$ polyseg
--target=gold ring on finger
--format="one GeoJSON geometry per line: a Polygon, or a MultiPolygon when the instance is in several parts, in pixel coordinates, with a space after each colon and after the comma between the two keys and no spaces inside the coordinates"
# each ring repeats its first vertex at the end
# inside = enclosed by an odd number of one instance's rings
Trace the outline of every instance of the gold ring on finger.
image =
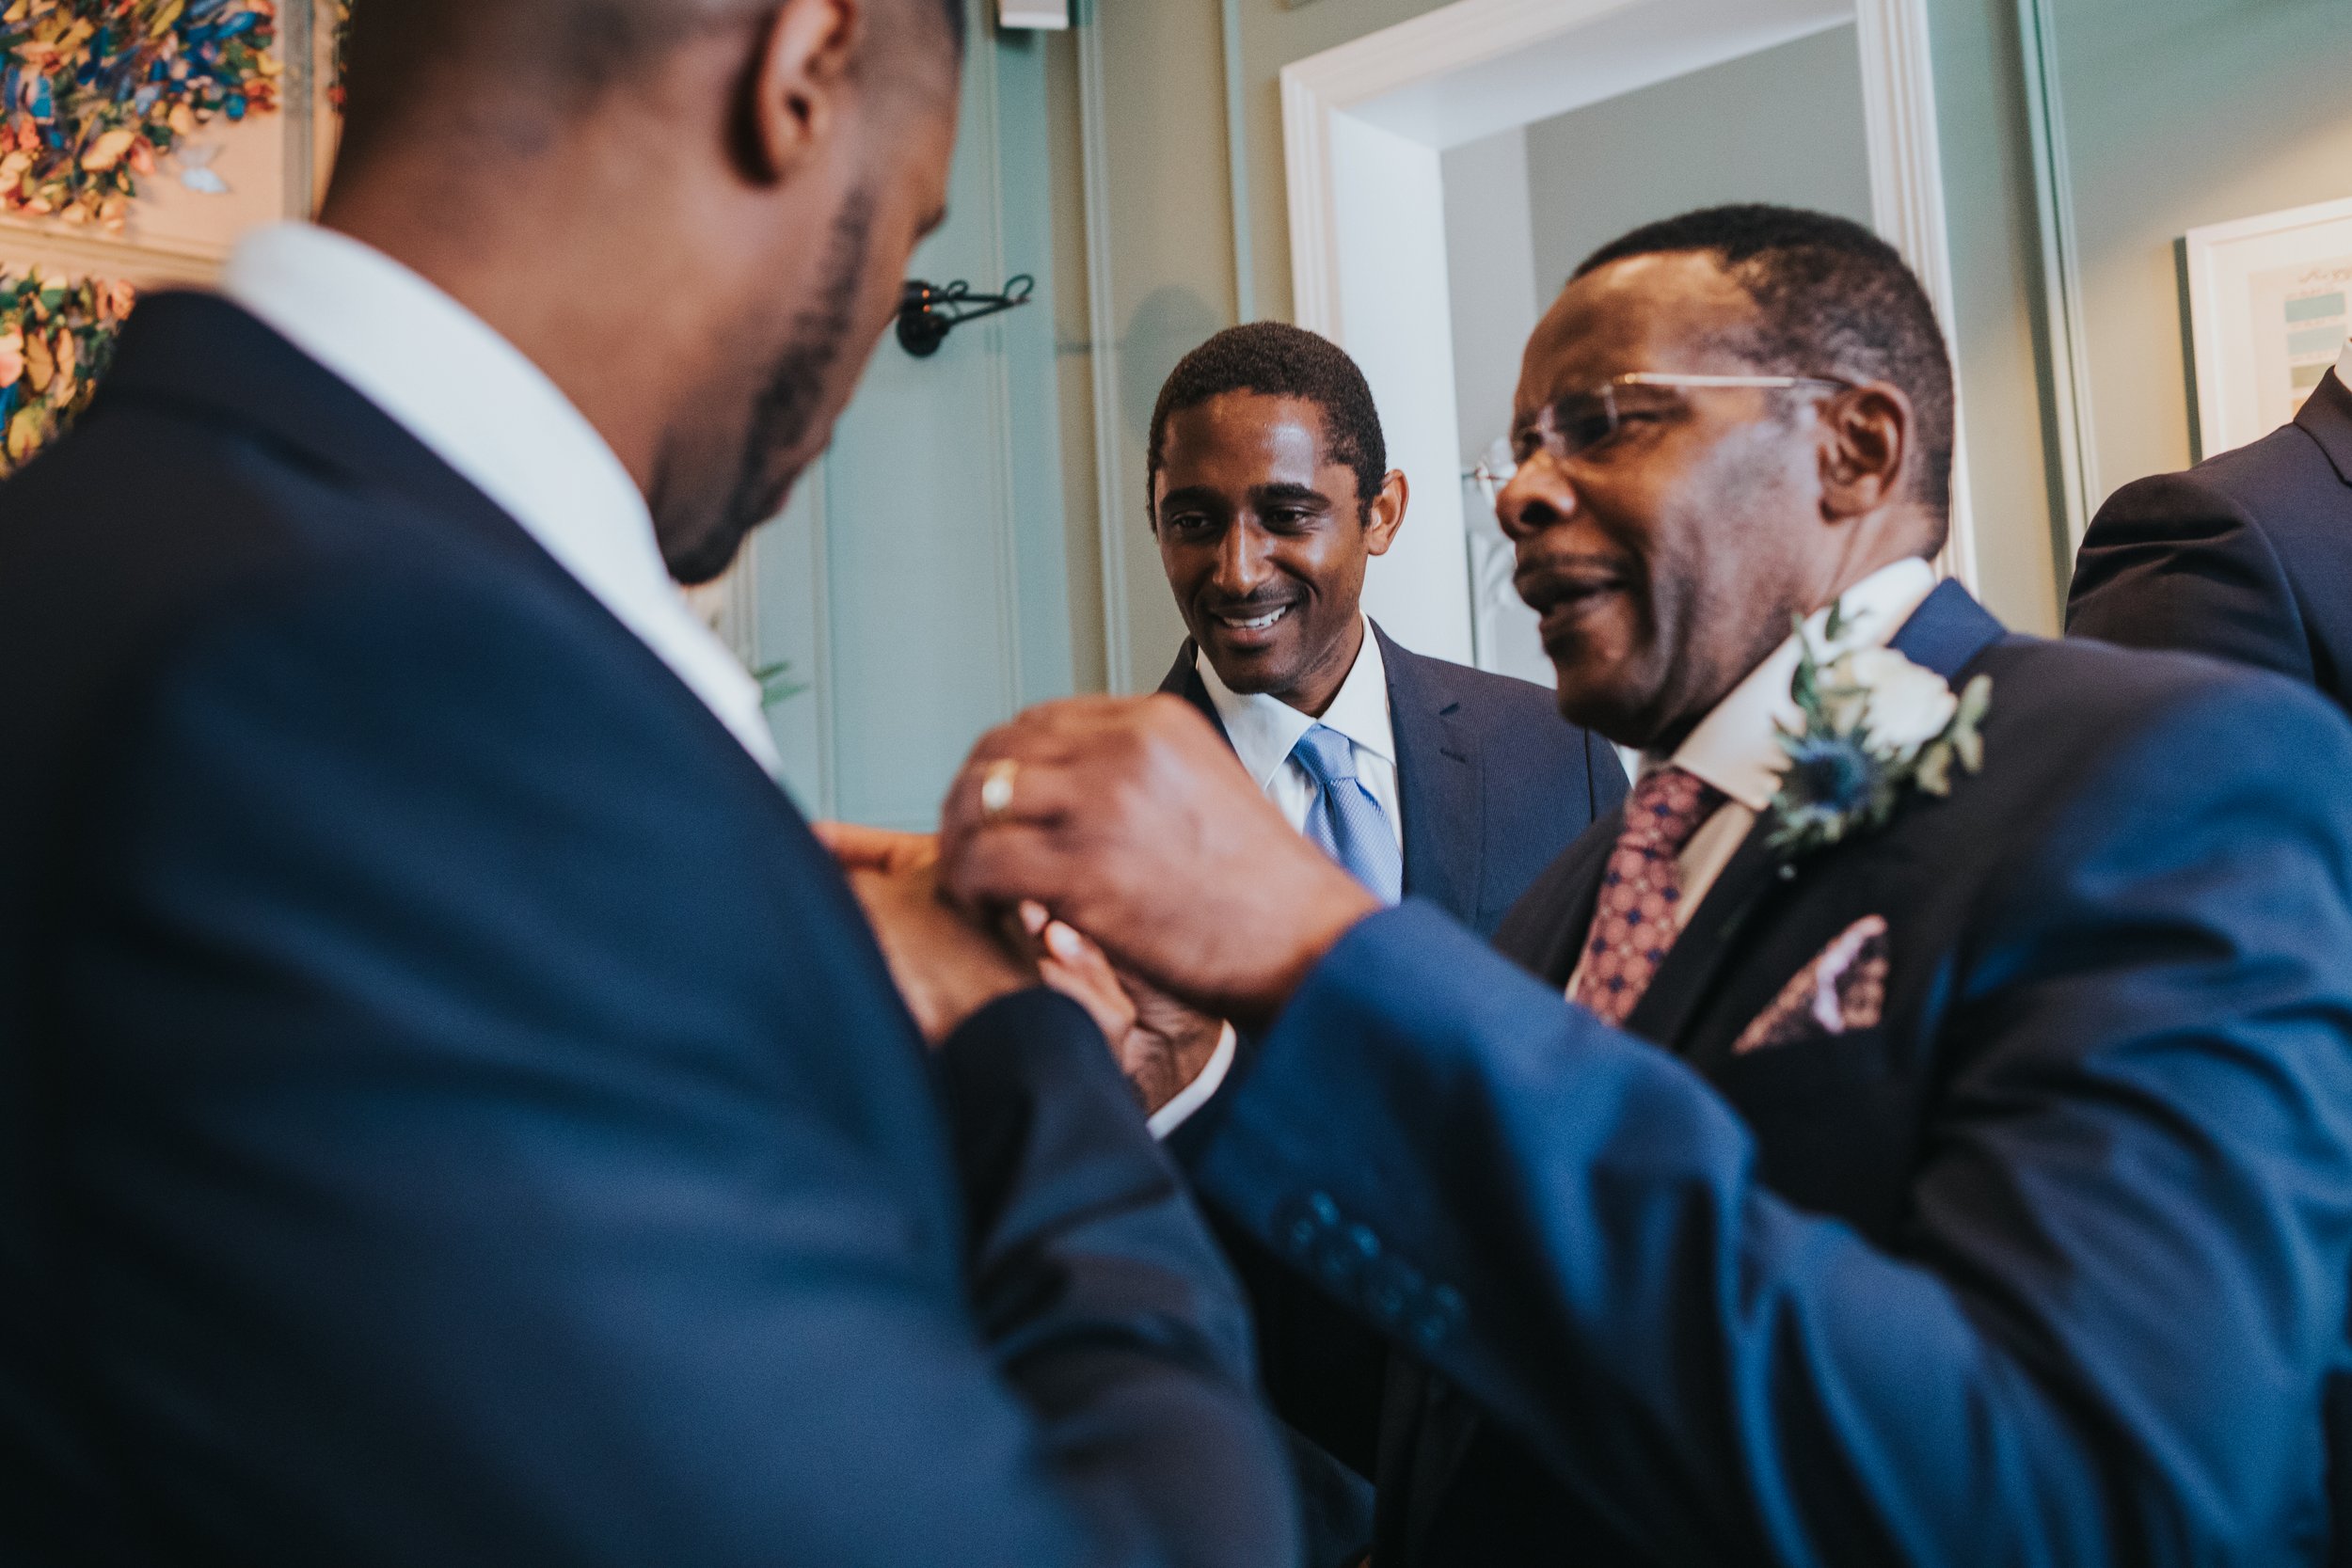
{"type": "Polygon", "coordinates": [[[980,791],[980,802],[984,821],[993,823],[1000,820],[1010,811],[1020,763],[1010,759],[1001,759],[990,765],[984,774],[980,791]]]}

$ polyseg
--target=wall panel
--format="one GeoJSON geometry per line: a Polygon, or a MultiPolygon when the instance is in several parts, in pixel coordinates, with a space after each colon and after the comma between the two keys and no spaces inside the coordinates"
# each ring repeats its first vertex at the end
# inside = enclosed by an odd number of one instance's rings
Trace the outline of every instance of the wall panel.
{"type": "Polygon", "coordinates": [[[812,688],[771,714],[796,793],[807,809],[890,826],[930,827],[946,785],[977,736],[1026,705],[1072,690],[1071,616],[1057,380],[1044,44],[1032,34],[995,35],[980,0],[971,0],[973,28],[946,225],[915,253],[911,275],[993,290],[1018,271],[1037,277],[1034,305],[957,331],[934,357],[917,361],[885,337],[824,461],[806,477],[786,517],[767,531],[752,567],[758,581],[757,659],[788,658],[812,688]]]}

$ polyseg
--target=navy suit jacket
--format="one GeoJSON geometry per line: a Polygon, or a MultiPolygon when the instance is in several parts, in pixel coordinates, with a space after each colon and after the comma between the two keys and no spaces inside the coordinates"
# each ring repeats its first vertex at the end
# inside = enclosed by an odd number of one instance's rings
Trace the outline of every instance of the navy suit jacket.
{"type": "Polygon", "coordinates": [[[928,1056],[846,885],[782,793],[687,688],[502,513],[351,389],[227,302],[166,294],[141,304],[99,401],[77,431],[0,497],[0,1518],[10,1562],[286,1564],[1267,1563],[1292,1548],[1275,1435],[1253,1399],[1245,1307],[1084,1016],[1039,991],[1000,1002],[928,1056]]]}
{"type": "Polygon", "coordinates": [[[2352,705],[2352,394],[2332,371],[2322,379],[2291,424],[2185,472],[2147,478],[2121,489],[2102,507],[2083,541],[2070,594],[2068,632],[2132,646],[2200,652],[2271,669],[2315,686],[2344,707],[2352,705]]]}
{"type": "MultiPolygon", "coordinates": [[[[1374,626],[1384,662],[1396,750],[1404,846],[1404,893],[1433,902],[1482,934],[1491,932],[1545,864],[1626,796],[1629,785],[1621,762],[1607,742],[1562,720],[1550,690],[1527,682],[1411,653],[1374,626]]],[[[1159,690],[1193,703],[1223,735],[1223,726],[1198,671],[1196,644],[1187,640],[1159,690]]]]}
{"type": "MultiPolygon", "coordinates": [[[[1530,683],[1415,654],[1396,644],[1376,625],[1397,753],[1406,896],[1428,901],[1483,936],[1489,934],[1550,860],[1625,800],[1629,784],[1616,752],[1601,738],[1562,719],[1552,691],[1530,683]]],[[[1293,1457],[1305,1513],[1306,1568],[1355,1563],[1375,1532],[1374,1500],[1366,1483],[1381,1470],[1375,1437],[1391,1374],[1391,1349],[1370,1328],[1338,1320],[1319,1297],[1244,1230],[1219,1226],[1228,1251],[1250,1289],[1266,1388],[1291,1428],[1293,1457]]],[[[1197,645],[1187,640],[1159,690],[1187,700],[1225,734],[1198,668],[1197,645]]],[[[1197,1150],[1216,1118],[1203,1113],[1170,1139],[1180,1156],[1197,1150]]],[[[1257,1046],[1245,1039],[1240,1059],[1246,1064],[1257,1046]]]]}
{"type": "Polygon", "coordinates": [[[1497,935],[1503,958],[1424,903],[1371,917],[1328,954],[1271,1029],[1193,1167],[1201,1192],[1342,1308],[1409,1348],[1430,1372],[1382,1431],[1382,1568],[1555,1563],[2282,1564],[2321,1560],[2328,1542],[2321,1385],[2341,1355],[2352,1238],[2352,728],[2312,693],[2268,675],[2201,659],[2010,636],[1949,583],[1907,624],[1895,646],[1955,682],[1992,677],[1984,768],[1940,799],[1912,794],[1883,830],[1781,867],[1761,823],[1703,900],[1623,1031],[1562,1000],[1617,825],[1599,825],[1542,878],[1497,935]],[[1873,914],[1889,926],[1880,1022],[1740,1053],[1740,1037],[1833,941],[1873,914]]]}

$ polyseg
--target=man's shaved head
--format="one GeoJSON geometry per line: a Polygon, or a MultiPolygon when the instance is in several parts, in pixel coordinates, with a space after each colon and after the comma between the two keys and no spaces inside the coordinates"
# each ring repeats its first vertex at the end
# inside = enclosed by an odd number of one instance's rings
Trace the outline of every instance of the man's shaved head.
{"type": "MultiPolygon", "coordinates": [[[[673,50],[711,33],[755,28],[777,9],[777,0],[357,0],[346,54],[342,158],[359,164],[405,137],[452,135],[526,153],[552,122],[588,111],[613,92],[648,78],[673,50]],[[478,73],[495,74],[496,98],[466,90],[478,73]]],[[[894,44],[930,40],[960,56],[965,29],[962,0],[872,0],[875,57],[894,44]]]]}
{"type": "Polygon", "coordinates": [[[464,305],[536,363],[606,439],[646,498],[664,561],[681,582],[704,581],[726,568],[749,531],[779,512],[794,480],[818,456],[896,309],[910,252],[942,220],[957,117],[963,0],[357,0],[348,60],[347,130],[321,220],[404,263],[464,305]]]}

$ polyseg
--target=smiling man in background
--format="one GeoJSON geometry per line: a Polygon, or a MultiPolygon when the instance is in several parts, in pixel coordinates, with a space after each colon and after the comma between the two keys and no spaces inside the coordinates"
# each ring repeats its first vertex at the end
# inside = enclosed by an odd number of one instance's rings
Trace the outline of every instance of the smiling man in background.
{"type": "MultiPolygon", "coordinates": [[[[1163,387],[1152,421],[1147,483],[1161,561],[1190,635],[1160,689],[1191,703],[1228,741],[1251,779],[1288,821],[1385,903],[1421,897],[1488,933],[1550,860],[1625,797],[1622,764],[1608,744],[1563,720],[1546,689],[1410,652],[1387,636],[1360,607],[1370,560],[1386,553],[1406,520],[1406,476],[1388,467],[1382,427],[1369,385],[1350,356],[1317,334],[1270,321],[1224,330],[1184,356],[1163,387]]],[[[1280,1413],[1311,1443],[1294,1449],[1309,1514],[1311,1563],[1350,1560],[1370,1537],[1363,1485],[1378,1466],[1366,1409],[1378,1402],[1389,1354],[1377,1337],[1338,1321],[1246,1236],[1226,1238],[1254,1298],[1265,1379],[1280,1413]]],[[[1250,1048],[1228,1026],[1152,997],[1123,1055],[1158,1131],[1175,1135],[1250,1048]]]]}

